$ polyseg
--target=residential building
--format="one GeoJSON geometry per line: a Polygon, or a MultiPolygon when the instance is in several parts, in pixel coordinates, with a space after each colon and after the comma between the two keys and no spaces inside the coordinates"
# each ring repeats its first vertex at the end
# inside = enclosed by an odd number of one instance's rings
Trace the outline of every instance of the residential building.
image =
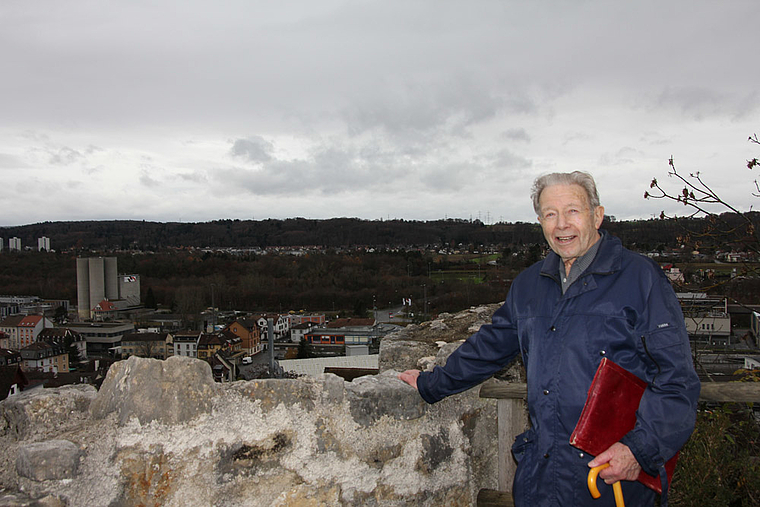
{"type": "Polygon", "coordinates": [[[291,327],[291,331],[290,335],[291,337],[291,341],[295,343],[299,343],[306,335],[309,332],[317,325],[312,322],[303,322],[291,327]]]}
{"type": "Polygon", "coordinates": [[[46,237],[42,237],[38,238],[38,251],[44,251],[49,252],[50,250],[50,239],[46,237]]]}
{"type": "Polygon", "coordinates": [[[38,341],[21,349],[20,352],[22,359],[22,367],[27,372],[34,370],[49,373],[65,373],[69,372],[69,367],[68,354],[65,347],[61,345],[38,341]]]}
{"type": "Polygon", "coordinates": [[[224,341],[222,337],[215,333],[201,333],[199,337],[197,348],[197,358],[207,360],[211,358],[216,352],[224,347],[224,341]]]}
{"type": "Polygon", "coordinates": [[[87,357],[110,357],[119,352],[122,338],[126,334],[136,331],[133,323],[128,323],[69,323],[66,327],[81,334],[85,338],[87,345],[87,357]]]}
{"type": "Polygon", "coordinates": [[[79,360],[85,360],[87,357],[87,344],[84,336],[80,333],[69,328],[59,327],[55,328],[45,328],[38,336],[38,341],[43,341],[63,345],[68,351],[68,347],[72,345],[76,347],[79,358],[79,360]]]}
{"type": "Polygon", "coordinates": [[[232,333],[241,339],[241,349],[250,355],[255,355],[263,350],[260,330],[256,320],[247,318],[240,318],[234,320],[223,329],[232,333]]]}
{"type": "Polygon", "coordinates": [[[9,239],[9,250],[12,251],[14,250],[19,251],[21,250],[21,239],[17,237],[13,237],[9,239]]]}
{"type": "Polygon", "coordinates": [[[5,349],[9,348],[9,335],[4,332],[0,331],[0,349],[5,349]]]}
{"type": "Polygon", "coordinates": [[[173,334],[173,345],[174,349],[173,354],[176,356],[180,356],[196,358],[198,357],[197,350],[199,339],[202,333],[196,332],[181,332],[173,334]]]}
{"type": "Polygon", "coordinates": [[[260,330],[261,339],[264,341],[268,340],[268,321],[270,318],[273,322],[273,328],[274,340],[285,338],[289,330],[289,321],[288,316],[276,314],[265,314],[260,316],[256,319],[260,330]]]}
{"type": "Polygon", "coordinates": [[[0,366],[4,366],[16,364],[21,364],[21,356],[18,351],[12,350],[5,348],[0,348],[0,366]]]}
{"type": "Polygon", "coordinates": [[[217,333],[201,333],[198,342],[197,353],[198,359],[209,360],[217,353],[228,355],[234,355],[241,352],[241,348],[242,340],[231,332],[226,332],[222,331],[217,333]]]}
{"type": "Polygon", "coordinates": [[[174,348],[172,337],[169,333],[138,332],[124,335],[121,342],[121,350],[122,358],[127,358],[133,355],[141,357],[160,359],[165,359],[173,354],[174,348]]]}
{"type": "Polygon", "coordinates": [[[51,320],[40,315],[13,315],[4,319],[0,324],[0,330],[9,336],[8,348],[19,350],[37,341],[39,333],[46,328],[52,328],[53,324],[51,320]]]}
{"type": "Polygon", "coordinates": [[[325,314],[304,314],[292,313],[288,315],[289,322],[289,326],[291,329],[295,326],[304,323],[311,323],[315,325],[323,325],[326,321],[325,314]]]}

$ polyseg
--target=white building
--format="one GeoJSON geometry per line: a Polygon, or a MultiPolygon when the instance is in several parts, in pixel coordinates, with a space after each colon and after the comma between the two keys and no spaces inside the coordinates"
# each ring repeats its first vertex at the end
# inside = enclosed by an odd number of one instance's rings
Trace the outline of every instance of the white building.
{"type": "Polygon", "coordinates": [[[38,238],[38,251],[44,251],[42,250],[49,252],[50,250],[50,239],[46,237],[42,237],[38,238]]]}
{"type": "Polygon", "coordinates": [[[17,237],[13,237],[9,239],[9,250],[21,250],[21,239],[17,237]]]}
{"type": "Polygon", "coordinates": [[[195,332],[193,333],[175,333],[173,336],[174,355],[195,358],[197,358],[197,347],[201,332],[195,332]]]}

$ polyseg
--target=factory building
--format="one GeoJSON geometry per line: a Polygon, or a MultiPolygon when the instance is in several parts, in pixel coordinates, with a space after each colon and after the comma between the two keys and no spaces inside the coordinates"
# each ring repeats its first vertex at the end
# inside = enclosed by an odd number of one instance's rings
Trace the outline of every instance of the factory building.
{"type": "Polygon", "coordinates": [[[117,261],[116,257],[105,257],[83,258],[76,259],[78,317],[83,320],[91,319],[96,308],[101,309],[105,306],[115,306],[121,309],[134,308],[140,306],[140,279],[139,275],[118,274],[117,261]],[[101,305],[105,302],[111,302],[113,305],[101,305]]]}

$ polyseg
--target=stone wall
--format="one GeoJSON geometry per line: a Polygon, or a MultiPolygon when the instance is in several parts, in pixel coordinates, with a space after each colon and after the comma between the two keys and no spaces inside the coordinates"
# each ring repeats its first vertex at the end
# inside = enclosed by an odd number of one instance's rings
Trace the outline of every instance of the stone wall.
{"type": "Polygon", "coordinates": [[[407,328],[386,338],[380,346],[380,373],[346,382],[331,373],[316,377],[214,383],[207,362],[175,356],[165,361],[133,357],[113,365],[99,392],[87,385],[25,392],[0,403],[0,505],[95,506],[320,506],[473,505],[479,488],[496,488],[496,419],[494,402],[477,398],[477,388],[428,406],[413,389],[396,378],[397,372],[412,367],[430,367],[443,361],[459,342],[491,316],[494,307],[482,307],[407,328]]]}

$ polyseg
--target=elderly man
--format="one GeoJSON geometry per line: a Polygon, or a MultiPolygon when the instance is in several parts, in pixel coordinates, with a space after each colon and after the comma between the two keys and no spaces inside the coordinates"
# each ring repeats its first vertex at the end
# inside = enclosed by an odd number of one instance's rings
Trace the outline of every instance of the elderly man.
{"type": "Polygon", "coordinates": [[[427,373],[409,369],[398,377],[418,389],[424,401],[432,403],[481,383],[521,353],[527,372],[529,418],[532,427],[517,438],[512,450],[518,464],[513,489],[516,506],[614,506],[611,490],[595,501],[588,492],[586,480],[590,467],[610,463],[598,476],[608,484],[621,480],[626,506],[654,506],[655,492],[635,480],[642,469],[648,474],[663,477],[665,463],[683,446],[693,430],[700,385],[693,367],[683,315],[673,289],[659,267],[649,259],[625,249],[619,240],[600,229],[604,214],[593,179],[588,173],[576,172],[545,175],[535,180],[532,193],[533,205],[552,253],[517,276],[510,289],[505,304],[495,312],[491,325],[484,325],[448,358],[446,366],[427,373]],[[569,438],[581,414],[592,379],[604,356],[646,381],[647,386],[640,403],[634,429],[593,459],[569,443],[569,438]]]}

